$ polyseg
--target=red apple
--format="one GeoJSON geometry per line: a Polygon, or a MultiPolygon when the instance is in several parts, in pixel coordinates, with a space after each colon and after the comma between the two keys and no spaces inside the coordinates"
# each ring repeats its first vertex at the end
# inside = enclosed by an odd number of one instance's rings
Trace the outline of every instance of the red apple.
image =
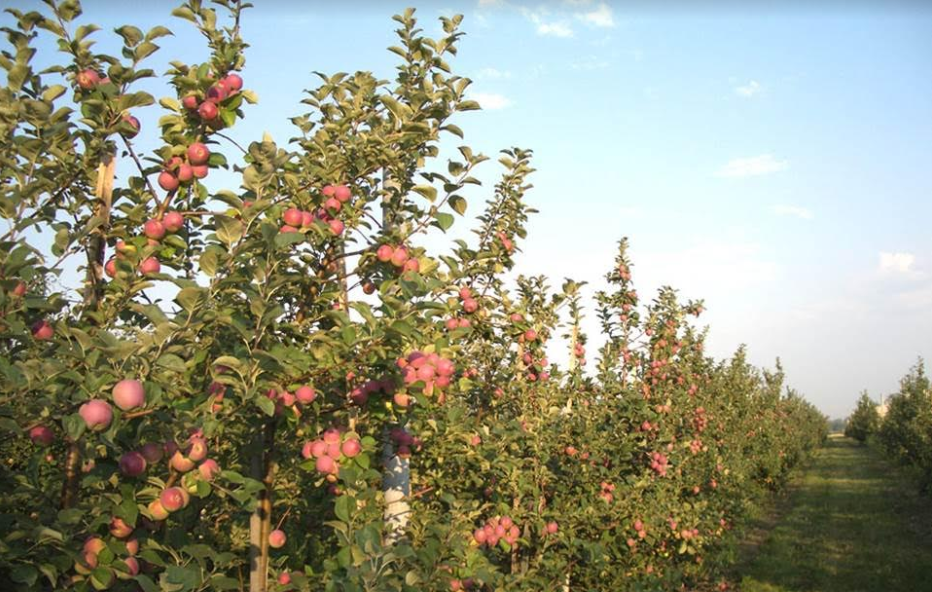
{"type": "Polygon", "coordinates": [[[46,320],[40,320],[33,324],[31,328],[32,335],[36,340],[41,341],[48,340],[52,338],[54,334],[54,329],[46,320]]]}
{"type": "Polygon", "coordinates": [[[299,402],[306,405],[311,403],[315,400],[316,396],[316,392],[312,387],[308,386],[300,386],[295,392],[295,396],[298,401],[299,402]]]}
{"type": "Polygon", "coordinates": [[[116,276],[117,271],[116,262],[116,258],[110,258],[105,264],[104,268],[105,272],[108,276],[112,278],[116,276]]]}
{"type": "Polygon", "coordinates": [[[174,233],[181,229],[184,224],[184,218],[180,212],[173,211],[165,214],[163,218],[162,223],[166,231],[174,233]]]}
{"type": "Polygon", "coordinates": [[[166,170],[161,172],[158,177],[158,183],[161,188],[166,191],[173,191],[177,189],[179,185],[179,179],[172,173],[166,170]]]}
{"type": "Polygon", "coordinates": [[[150,502],[147,507],[149,512],[156,521],[164,520],[168,517],[170,512],[165,508],[160,500],[155,500],[150,502]]]}
{"type": "Polygon", "coordinates": [[[351,196],[351,191],[347,186],[343,185],[339,185],[334,188],[334,197],[341,202],[345,202],[350,200],[351,196]]]}
{"type": "Polygon", "coordinates": [[[285,224],[294,227],[301,227],[303,220],[303,211],[293,207],[286,210],[283,215],[283,220],[285,224]]]}
{"type": "Polygon", "coordinates": [[[150,443],[143,444],[139,451],[148,463],[158,463],[163,458],[164,452],[163,446],[156,443],[150,443]]]}
{"type": "Polygon", "coordinates": [[[142,261],[139,266],[140,271],[144,274],[147,275],[158,273],[160,270],[160,263],[158,259],[154,257],[149,257],[142,261]]]}
{"type": "Polygon", "coordinates": [[[192,166],[192,171],[195,178],[199,179],[203,179],[208,175],[209,171],[209,166],[205,164],[206,165],[200,165],[192,166]]]}
{"type": "Polygon", "coordinates": [[[213,102],[209,101],[203,101],[198,108],[198,114],[203,120],[208,121],[215,119],[218,115],[219,112],[217,106],[213,102]]]}
{"type": "Polygon", "coordinates": [[[194,461],[187,457],[179,450],[172,455],[170,462],[170,467],[179,472],[185,473],[194,469],[196,465],[194,461]]]}
{"type": "Polygon", "coordinates": [[[122,410],[126,411],[135,408],[145,406],[145,394],[143,384],[137,380],[127,379],[119,382],[113,387],[112,394],[114,403],[122,410]]]}
{"type": "Polygon", "coordinates": [[[177,171],[177,178],[180,183],[186,183],[190,181],[194,178],[194,167],[187,163],[183,163],[178,166],[177,171]]]}
{"type": "Polygon", "coordinates": [[[55,438],[52,430],[46,426],[35,426],[29,430],[29,436],[33,443],[42,446],[48,446],[52,444],[55,438]]]}
{"type": "Polygon", "coordinates": [[[345,228],[345,225],[343,221],[338,219],[333,219],[328,222],[331,231],[334,235],[338,235],[342,234],[345,228]]]}
{"type": "Polygon", "coordinates": [[[207,457],[208,448],[205,439],[198,437],[190,438],[190,446],[187,455],[191,460],[198,462],[207,457]]]}
{"type": "Polygon", "coordinates": [[[110,522],[109,526],[110,534],[119,539],[124,539],[130,536],[134,529],[122,519],[118,517],[113,517],[110,522]]]}
{"type": "Polygon", "coordinates": [[[133,138],[139,133],[141,126],[139,120],[135,117],[126,113],[122,117],[123,121],[127,123],[134,131],[123,134],[128,138],[133,138]]]}
{"type": "Polygon", "coordinates": [[[76,79],[77,84],[84,90],[90,90],[97,86],[100,82],[100,78],[98,73],[91,69],[85,69],[77,74],[76,79]]]}
{"type": "Polygon", "coordinates": [[[230,73],[223,79],[225,86],[233,92],[241,90],[243,85],[243,80],[238,74],[234,73],[230,73]]]}
{"type": "Polygon", "coordinates": [[[93,399],[80,406],[79,410],[79,414],[86,424],[87,428],[93,431],[102,431],[108,428],[112,420],[112,410],[109,404],[103,400],[93,399]]]}
{"type": "Polygon", "coordinates": [[[221,469],[216,461],[212,459],[205,459],[198,467],[198,471],[200,475],[204,480],[209,481],[213,480],[214,477],[219,474],[221,469]]]}
{"type": "Polygon", "coordinates": [[[289,585],[291,582],[291,575],[287,572],[283,572],[278,576],[277,580],[280,585],[289,585]]]}
{"type": "Polygon", "coordinates": [[[138,477],[146,471],[147,467],[147,462],[145,458],[140,452],[135,451],[131,451],[122,455],[119,461],[120,470],[125,475],[131,477],[138,477]]]}
{"type": "Polygon", "coordinates": [[[277,549],[282,547],[285,545],[287,538],[285,532],[279,529],[277,529],[270,532],[268,538],[268,542],[270,547],[277,549]]]}
{"type": "Polygon", "coordinates": [[[402,247],[397,247],[394,251],[391,257],[391,262],[394,266],[398,267],[402,267],[408,259],[408,254],[406,248],[402,247]]]}
{"type": "Polygon", "coordinates": [[[358,455],[362,451],[361,445],[359,440],[355,439],[349,439],[342,444],[341,450],[343,454],[347,457],[352,458],[358,455]]]}
{"type": "Polygon", "coordinates": [[[159,500],[162,506],[169,512],[174,512],[186,507],[189,502],[189,494],[183,489],[177,486],[166,488],[160,495],[159,500]]]}
{"type": "Polygon", "coordinates": [[[199,98],[195,95],[186,95],[182,100],[182,104],[184,108],[191,110],[197,109],[199,102],[199,98]]]}
{"type": "Polygon", "coordinates": [[[191,165],[201,165],[207,163],[210,155],[210,152],[208,148],[205,144],[198,142],[190,145],[187,150],[187,156],[191,165]]]}
{"type": "Polygon", "coordinates": [[[394,253],[394,249],[390,245],[384,244],[377,249],[376,254],[377,259],[381,262],[385,263],[391,261],[394,253]]]}

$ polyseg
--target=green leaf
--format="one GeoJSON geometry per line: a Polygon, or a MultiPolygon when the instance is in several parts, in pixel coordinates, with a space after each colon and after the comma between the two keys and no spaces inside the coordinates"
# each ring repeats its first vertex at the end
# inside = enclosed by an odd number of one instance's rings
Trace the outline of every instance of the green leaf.
{"type": "Polygon", "coordinates": [[[177,355],[169,353],[165,353],[158,358],[156,364],[162,367],[175,372],[182,373],[185,371],[185,362],[177,355]]]}
{"type": "Polygon", "coordinates": [[[147,41],[145,41],[136,48],[134,53],[134,57],[136,61],[141,61],[159,49],[159,46],[154,43],[147,41]]]}
{"type": "Polygon", "coordinates": [[[173,34],[171,30],[163,26],[155,26],[146,34],[145,39],[148,41],[152,41],[158,38],[165,36],[172,36],[173,34]]]}
{"type": "Polygon", "coordinates": [[[171,15],[187,20],[193,23],[197,23],[196,17],[194,12],[189,8],[182,6],[183,7],[178,7],[172,10],[171,15]]]}
{"type": "Polygon", "coordinates": [[[189,312],[193,312],[198,307],[205,295],[205,291],[203,288],[193,287],[181,289],[175,299],[183,309],[189,312]]]}
{"type": "Polygon", "coordinates": [[[61,85],[53,85],[44,91],[42,95],[42,99],[47,102],[52,102],[66,92],[67,89],[61,85]]]}
{"type": "Polygon", "coordinates": [[[448,201],[452,209],[460,215],[464,215],[466,211],[467,207],[467,203],[465,199],[457,195],[452,195],[448,201]]]}
{"type": "Polygon", "coordinates": [[[270,399],[263,394],[256,397],[256,402],[259,408],[270,417],[274,415],[275,411],[275,403],[270,399]]]}
{"type": "Polygon", "coordinates": [[[448,230],[453,224],[455,219],[451,214],[445,213],[437,213],[435,216],[436,221],[438,226],[444,231],[448,230]]]}
{"type": "Polygon", "coordinates": [[[416,185],[412,190],[426,198],[431,202],[435,201],[437,194],[437,189],[432,186],[428,185],[416,185]]]}
{"type": "Polygon", "coordinates": [[[286,247],[303,242],[307,239],[304,234],[300,232],[279,232],[275,237],[274,241],[276,248],[280,249],[286,247]]]}
{"type": "Polygon", "coordinates": [[[18,565],[9,570],[10,578],[15,582],[24,584],[30,587],[34,585],[39,575],[37,569],[30,565],[18,565]]]}
{"type": "Polygon", "coordinates": [[[213,217],[217,228],[216,232],[218,239],[229,247],[243,236],[243,224],[239,220],[223,215],[218,214],[213,217]]]}
{"type": "Polygon", "coordinates": [[[135,47],[143,38],[143,33],[139,28],[130,25],[126,25],[115,29],[115,32],[123,38],[126,46],[131,47],[135,47]]]}
{"type": "Polygon", "coordinates": [[[71,440],[76,441],[82,436],[86,429],[86,424],[82,418],[76,413],[63,417],[63,426],[67,435],[71,440]]]}
{"type": "Polygon", "coordinates": [[[342,521],[346,523],[351,522],[351,512],[355,507],[355,499],[347,495],[342,495],[337,498],[335,505],[335,515],[342,521]]]}

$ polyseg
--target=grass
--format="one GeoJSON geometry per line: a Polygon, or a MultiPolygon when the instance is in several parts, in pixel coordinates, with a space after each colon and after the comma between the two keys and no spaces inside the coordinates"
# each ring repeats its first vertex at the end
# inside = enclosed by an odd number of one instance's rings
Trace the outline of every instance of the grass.
{"type": "Polygon", "coordinates": [[[778,507],[779,520],[765,519],[770,530],[740,567],[740,592],[915,592],[932,591],[932,501],[918,495],[916,483],[903,472],[896,469],[876,451],[841,436],[832,436],[825,447],[819,451],[808,470],[794,483],[788,496],[778,507]]]}

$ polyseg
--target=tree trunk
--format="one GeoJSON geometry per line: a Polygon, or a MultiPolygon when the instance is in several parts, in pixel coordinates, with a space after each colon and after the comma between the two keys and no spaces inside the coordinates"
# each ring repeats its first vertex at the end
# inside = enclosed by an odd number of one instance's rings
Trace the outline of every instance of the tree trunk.
{"type": "MultiPolygon", "coordinates": [[[[111,154],[104,154],[101,159],[98,169],[95,191],[96,200],[94,215],[101,219],[101,223],[88,239],[86,251],[87,261],[83,302],[85,312],[96,312],[101,297],[106,247],[106,236],[109,225],[115,167],[115,157],[111,154]]],[[[64,510],[75,506],[78,495],[78,483],[80,475],[81,452],[77,442],[69,442],[65,463],[65,474],[60,496],[60,507],[64,510]]]]}
{"type": "Polygon", "coordinates": [[[265,486],[259,493],[258,503],[250,518],[249,556],[250,574],[249,592],[266,592],[268,580],[269,546],[268,539],[271,528],[272,494],[275,467],[272,458],[274,443],[275,421],[269,420],[256,440],[257,448],[253,453],[251,464],[252,478],[262,480],[265,486]]]}
{"type": "Polygon", "coordinates": [[[386,429],[383,451],[383,465],[384,469],[383,482],[384,507],[383,516],[388,532],[386,543],[392,545],[398,542],[404,535],[408,525],[410,508],[408,501],[410,494],[410,472],[408,460],[400,457],[396,454],[389,435],[391,429],[386,429]]]}

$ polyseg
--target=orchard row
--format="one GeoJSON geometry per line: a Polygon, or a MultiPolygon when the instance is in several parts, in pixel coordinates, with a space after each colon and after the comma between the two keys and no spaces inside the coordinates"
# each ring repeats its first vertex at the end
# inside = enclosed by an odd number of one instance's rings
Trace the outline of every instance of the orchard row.
{"type": "Polygon", "coordinates": [[[156,73],[143,65],[170,29],[119,27],[120,56],[95,53],[77,0],[61,0],[38,12],[10,11],[0,104],[0,213],[11,229],[0,238],[0,529],[0,588],[7,590],[331,590],[335,591],[656,590],[729,589],[728,551],[750,504],[784,478],[824,438],[825,418],[783,384],[782,370],[758,370],[747,363],[743,349],[724,362],[704,353],[705,332],[694,325],[704,306],[665,288],[651,302],[640,299],[623,239],[589,314],[583,306],[583,283],[568,281],[556,289],[543,276],[511,278],[526,232],[531,151],[515,148],[501,151],[502,174],[477,217],[473,240],[428,249],[466,211],[466,196],[481,189],[473,171],[487,159],[463,144],[441,163],[439,159],[465,136],[454,120],[479,106],[464,96],[471,81],[454,74],[448,61],[456,53],[461,17],[441,18],[442,36],[425,37],[410,9],[398,17],[397,78],[383,82],[367,72],[326,76],[305,97],[294,140],[282,147],[269,138],[249,144],[236,165],[243,182],[237,192],[206,185],[212,170],[228,167],[229,131],[256,97],[247,86],[239,2],[189,0],[172,12],[202,32],[211,55],[203,64],[171,62],[160,116],[141,111],[156,99],[133,88],[156,73]],[[57,43],[68,61],[40,72],[32,64],[38,38],[57,43]],[[581,328],[585,313],[598,317],[602,334],[596,349],[581,328]],[[61,271],[70,266],[84,276],[71,285],[61,271]],[[115,180],[114,162],[133,172],[115,180]],[[159,147],[141,152],[143,138],[159,147]]]}

